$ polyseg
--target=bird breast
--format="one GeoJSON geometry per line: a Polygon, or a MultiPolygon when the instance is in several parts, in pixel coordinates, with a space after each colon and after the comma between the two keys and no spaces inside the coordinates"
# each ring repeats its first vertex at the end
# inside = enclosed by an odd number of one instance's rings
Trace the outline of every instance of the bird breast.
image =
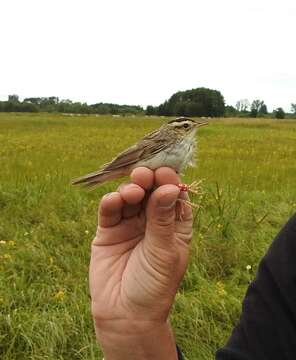
{"type": "Polygon", "coordinates": [[[148,167],[153,170],[158,168],[164,166],[170,167],[174,169],[178,172],[180,172],[188,166],[193,166],[194,164],[195,143],[195,139],[187,137],[178,142],[177,142],[156,154],[156,155],[149,159],[143,160],[136,166],[144,166],[148,167]]]}

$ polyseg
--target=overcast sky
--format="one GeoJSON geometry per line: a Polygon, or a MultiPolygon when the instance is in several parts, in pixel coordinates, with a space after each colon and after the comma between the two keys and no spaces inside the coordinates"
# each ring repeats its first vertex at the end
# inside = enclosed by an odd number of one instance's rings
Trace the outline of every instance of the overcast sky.
{"type": "Polygon", "coordinates": [[[21,98],[39,96],[57,96],[90,103],[99,102],[110,102],[123,104],[158,105],[171,96],[174,92],[199,87],[207,87],[220,90],[224,96],[227,104],[235,105],[237,100],[247,98],[251,101],[257,98],[265,100],[269,110],[280,106],[290,111],[290,103],[296,101],[296,0],[290,0],[178,0],[1,0],[0,5],[1,20],[0,25],[0,98],[5,99],[8,94],[19,94],[21,98]]]}

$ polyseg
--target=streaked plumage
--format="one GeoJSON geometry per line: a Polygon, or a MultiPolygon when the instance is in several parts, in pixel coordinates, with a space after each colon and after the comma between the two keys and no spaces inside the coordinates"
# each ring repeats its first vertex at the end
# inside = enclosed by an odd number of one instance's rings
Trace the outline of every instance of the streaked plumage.
{"type": "Polygon", "coordinates": [[[200,122],[187,118],[182,117],[173,120],[147,135],[136,144],[121,153],[110,162],[104,165],[100,170],[86,175],[74,180],[72,184],[83,184],[87,186],[95,186],[107,181],[115,179],[120,177],[129,175],[133,169],[140,166],[144,166],[153,170],[163,166],[167,166],[172,168],[179,172],[183,170],[188,165],[193,165],[194,161],[195,142],[195,134],[198,127],[207,124],[206,122],[200,122]]]}

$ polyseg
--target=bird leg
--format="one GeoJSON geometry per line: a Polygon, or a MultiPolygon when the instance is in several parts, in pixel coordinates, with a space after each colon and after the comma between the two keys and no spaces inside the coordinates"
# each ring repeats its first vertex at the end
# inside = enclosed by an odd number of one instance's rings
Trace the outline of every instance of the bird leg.
{"type": "MultiPolygon", "coordinates": [[[[201,181],[195,181],[191,184],[189,185],[181,183],[177,185],[181,191],[187,192],[196,195],[202,195],[201,188],[201,184],[203,180],[199,180],[201,181]]],[[[177,219],[178,219],[182,221],[184,213],[184,206],[190,206],[188,207],[197,209],[200,208],[200,205],[194,203],[188,200],[184,199],[178,199],[178,203],[176,204],[179,204],[176,210],[177,215],[177,219]]]]}
{"type": "Polygon", "coordinates": [[[203,181],[203,178],[202,180],[196,181],[189,185],[181,183],[177,185],[181,191],[182,191],[194,194],[195,195],[200,195],[203,193],[199,190],[201,190],[201,186],[200,186],[203,181]]]}

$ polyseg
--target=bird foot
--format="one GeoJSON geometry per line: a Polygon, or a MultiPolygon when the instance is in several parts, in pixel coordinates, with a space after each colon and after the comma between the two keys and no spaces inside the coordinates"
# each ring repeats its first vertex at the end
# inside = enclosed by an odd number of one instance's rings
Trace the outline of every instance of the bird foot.
{"type": "MultiPolygon", "coordinates": [[[[183,220],[184,213],[185,211],[183,207],[188,206],[193,209],[199,209],[200,205],[194,203],[189,200],[183,199],[178,199],[176,211],[176,218],[181,221],[183,220]]],[[[181,191],[191,193],[198,196],[202,195],[201,186],[200,186],[203,181],[204,180],[198,180],[200,181],[195,181],[191,184],[190,185],[184,184],[181,183],[177,185],[181,191]]]]}
{"type": "Polygon", "coordinates": [[[198,181],[195,181],[191,184],[189,185],[181,183],[177,185],[181,191],[182,191],[194,194],[195,195],[202,195],[201,188],[201,184],[204,180],[202,179],[198,181]]]}

